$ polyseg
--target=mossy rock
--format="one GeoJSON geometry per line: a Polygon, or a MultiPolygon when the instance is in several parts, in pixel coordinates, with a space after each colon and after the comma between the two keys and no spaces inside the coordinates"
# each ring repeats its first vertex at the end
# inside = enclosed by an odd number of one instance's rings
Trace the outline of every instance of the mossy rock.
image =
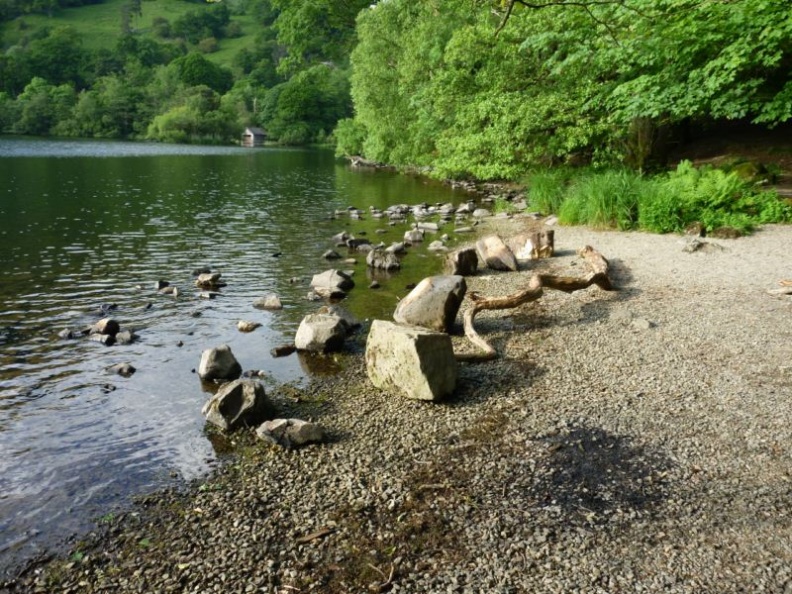
{"type": "Polygon", "coordinates": [[[743,236],[744,234],[742,231],[733,227],[724,226],[724,227],[717,228],[712,231],[708,234],[710,238],[727,239],[735,239],[743,236]]]}
{"type": "Polygon", "coordinates": [[[765,170],[764,166],[759,163],[751,161],[744,161],[735,164],[730,167],[730,171],[742,179],[748,181],[752,181],[762,176],[765,170]]]}

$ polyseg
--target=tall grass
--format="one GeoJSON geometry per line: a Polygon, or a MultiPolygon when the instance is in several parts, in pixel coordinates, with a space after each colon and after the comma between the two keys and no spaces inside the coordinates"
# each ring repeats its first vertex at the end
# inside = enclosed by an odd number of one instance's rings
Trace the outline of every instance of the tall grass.
{"type": "Polygon", "coordinates": [[[561,224],[586,224],[601,228],[615,227],[622,230],[632,229],[638,220],[638,200],[643,180],[639,174],[626,170],[614,170],[602,172],[592,172],[584,175],[573,181],[558,213],[561,224]]]}
{"type": "Polygon", "coordinates": [[[565,197],[568,185],[575,173],[571,168],[558,168],[541,170],[531,173],[527,180],[529,207],[546,214],[557,213],[565,197]]]}
{"type": "Polygon", "coordinates": [[[750,232],[756,224],[791,222],[792,218],[792,206],[780,200],[774,192],[763,191],[750,181],[744,179],[734,172],[727,172],[710,167],[697,169],[690,162],[684,161],[673,171],[652,177],[644,177],[630,170],[613,170],[603,171],[558,169],[533,173],[527,181],[531,207],[546,213],[556,213],[561,223],[570,225],[583,224],[603,228],[617,228],[623,230],[638,228],[658,233],[679,232],[695,222],[699,223],[708,231],[728,227],[742,233],[750,232]]]}

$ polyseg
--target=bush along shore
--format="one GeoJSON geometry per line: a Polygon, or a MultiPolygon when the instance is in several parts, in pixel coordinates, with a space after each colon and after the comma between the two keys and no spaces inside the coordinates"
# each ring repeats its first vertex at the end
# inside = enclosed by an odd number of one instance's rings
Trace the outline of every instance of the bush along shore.
{"type": "MultiPolygon", "coordinates": [[[[418,402],[371,385],[364,363],[367,326],[347,340],[336,376],[314,376],[301,386],[280,386],[269,395],[282,416],[314,420],[325,428],[325,443],[286,449],[258,439],[245,427],[228,434],[207,428],[213,441],[234,454],[210,476],[188,486],[141,497],[130,510],[103,518],[94,531],[53,561],[33,563],[0,587],[2,592],[529,592],[706,592],[781,591],[792,586],[792,518],[788,510],[792,408],[789,401],[791,325],[782,323],[792,312],[791,298],[777,287],[792,278],[785,255],[792,251],[792,228],[769,225],[739,239],[707,239],[712,250],[687,250],[693,240],[676,235],[594,230],[587,226],[556,228],[554,257],[526,263],[513,273],[482,268],[468,279],[468,295],[495,297],[519,293],[535,275],[584,276],[576,249],[590,244],[608,259],[615,292],[594,286],[571,294],[548,290],[542,299],[507,310],[480,311],[476,326],[498,353],[487,363],[460,363],[454,393],[439,402],[418,402]]],[[[505,237],[549,222],[523,216],[484,219],[478,228],[505,237]]],[[[450,329],[455,352],[468,347],[458,318],[450,329]]],[[[461,315],[473,306],[466,298],[461,315]]]]}

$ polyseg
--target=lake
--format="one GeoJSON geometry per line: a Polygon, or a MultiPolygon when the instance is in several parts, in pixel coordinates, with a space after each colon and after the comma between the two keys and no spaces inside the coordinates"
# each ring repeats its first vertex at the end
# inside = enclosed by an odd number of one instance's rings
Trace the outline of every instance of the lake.
{"type": "Polygon", "coordinates": [[[207,398],[194,371],[204,349],[228,343],[244,369],[263,369],[270,385],[301,381],[324,368],[307,357],[271,358],[270,348],[292,341],[301,318],[322,305],[306,300],[311,276],[329,268],[354,269],[356,285],[342,305],[360,319],[390,318],[399,298],[409,293],[406,286],[441,270],[442,260],[422,246],[413,248],[403,260],[401,272],[373,275],[365,266],[365,254],[340,254],[358,259],[356,265],[328,263],[321,254],[334,247],[330,237],[344,230],[385,244],[402,239],[409,223],[389,226],[386,219],[351,220],[345,213],[334,219],[331,214],[353,205],[367,212],[369,206],[467,201],[471,195],[425,179],[372,170],[354,170],[324,150],[215,148],[86,141],[60,141],[0,138],[0,304],[0,576],[29,558],[87,530],[104,514],[129,504],[131,496],[202,476],[216,460],[200,411],[207,398]],[[141,338],[131,345],[106,347],[86,339],[58,339],[61,329],[86,327],[102,318],[102,306],[113,305],[112,316],[125,328],[133,328],[141,338]],[[220,272],[228,284],[216,300],[198,299],[192,270],[205,266],[220,272]],[[285,309],[271,313],[253,308],[253,302],[269,291],[280,295],[285,309]],[[127,379],[107,372],[107,366],[130,362],[138,371],[127,379]],[[154,284],[162,279],[180,288],[178,298],[157,293],[154,284]],[[244,334],[235,329],[240,318],[263,324],[256,332],[244,334]],[[375,277],[382,288],[367,288],[375,277]]]}

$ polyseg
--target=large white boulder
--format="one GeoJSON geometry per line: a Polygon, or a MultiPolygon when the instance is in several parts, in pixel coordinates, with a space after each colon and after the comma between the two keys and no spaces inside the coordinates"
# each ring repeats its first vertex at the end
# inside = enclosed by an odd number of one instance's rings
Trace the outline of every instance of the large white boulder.
{"type": "Polygon", "coordinates": [[[394,320],[401,324],[420,326],[441,332],[447,332],[452,329],[456,316],[466,292],[466,282],[462,276],[439,275],[423,279],[404,299],[399,302],[394,313],[394,320]]]}
{"type": "Polygon", "coordinates": [[[388,321],[376,320],[372,323],[367,341],[365,357],[368,376],[374,386],[383,390],[402,394],[409,398],[422,400],[437,401],[451,394],[455,390],[458,373],[457,361],[454,357],[450,335],[412,326],[401,326],[388,321]]]}

